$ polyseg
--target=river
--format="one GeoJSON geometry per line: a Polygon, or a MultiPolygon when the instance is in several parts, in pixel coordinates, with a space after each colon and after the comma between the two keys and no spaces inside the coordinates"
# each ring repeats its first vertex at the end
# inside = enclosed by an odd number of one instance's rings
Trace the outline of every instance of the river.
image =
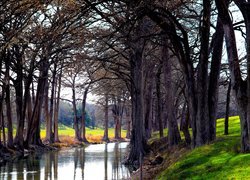
{"type": "Polygon", "coordinates": [[[5,165],[0,167],[0,180],[14,180],[18,179],[23,180],[28,180],[32,179],[37,180],[51,180],[55,179],[62,180],[79,180],[83,179],[87,180],[118,179],[128,179],[130,176],[129,170],[121,163],[124,157],[127,150],[128,142],[124,142],[120,143],[112,143],[104,144],[90,145],[84,148],[76,148],[61,150],[60,151],[44,153],[40,155],[29,155],[26,159],[22,159],[14,163],[8,163],[5,165]]]}

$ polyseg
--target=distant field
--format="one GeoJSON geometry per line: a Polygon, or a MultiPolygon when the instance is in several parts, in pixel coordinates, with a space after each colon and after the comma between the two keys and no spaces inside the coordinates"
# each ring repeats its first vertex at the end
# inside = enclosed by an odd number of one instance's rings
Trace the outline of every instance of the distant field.
{"type": "Polygon", "coordinates": [[[159,175],[157,179],[208,179],[250,179],[250,154],[246,154],[240,153],[240,122],[239,117],[236,116],[229,119],[229,135],[224,135],[224,119],[217,119],[217,139],[214,143],[197,148],[191,151],[182,157],[177,163],[173,164],[163,172],[159,175]]]}
{"type": "MultiPolygon", "coordinates": [[[[100,128],[90,129],[92,128],[86,128],[86,137],[89,142],[99,142],[103,141],[101,140],[104,134],[104,129],[100,128]]],[[[74,138],[75,132],[73,128],[64,125],[60,125],[59,128],[59,138],[62,138],[62,142],[65,138],[69,137],[70,138],[74,138]]],[[[109,128],[109,138],[112,139],[114,138],[114,128],[109,128]]],[[[46,132],[44,128],[42,129],[41,130],[41,138],[45,138],[46,134],[46,132]]],[[[126,130],[122,130],[122,138],[125,138],[126,136],[126,130]]]]}

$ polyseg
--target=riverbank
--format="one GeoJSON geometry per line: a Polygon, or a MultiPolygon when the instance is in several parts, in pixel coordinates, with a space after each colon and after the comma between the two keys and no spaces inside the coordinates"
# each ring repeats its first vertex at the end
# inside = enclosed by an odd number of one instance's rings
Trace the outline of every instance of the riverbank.
{"type": "MultiPolygon", "coordinates": [[[[213,143],[193,149],[187,147],[183,144],[171,149],[168,148],[166,138],[159,139],[155,139],[151,145],[152,152],[147,156],[145,157],[142,169],[143,179],[217,179],[250,179],[250,154],[240,153],[240,122],[239,117],[230,117],[229,122],[229,135],[224,135],[224,119],[217,119],[217,138],[213,143]],[[162,163],[152,163],[158,157],[162,157],[162,163]]],[[[140,178],[140,174],[141,168],[132,174],[132,179],[135,180],[140,178]]]]}

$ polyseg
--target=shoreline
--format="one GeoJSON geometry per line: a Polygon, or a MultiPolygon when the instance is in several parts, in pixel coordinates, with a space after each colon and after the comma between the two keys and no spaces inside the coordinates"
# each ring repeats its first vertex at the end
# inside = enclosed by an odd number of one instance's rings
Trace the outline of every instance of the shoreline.
{"type": "Polygon", "coordinates": [[[29,149],[25,149],[22,151],[21,151],[17,149],[12,149],[4,147],[5,146],[0,147],[0,167],[3,166],[7,163],[10,163],[8,162],[14,163],[22,159],[24,159],[31,155],[49,152],[56,151],[64,150],[79,147],[86,147],[90,145],[101,144],[119,142],[129,142],[129,139],[123,138],[119,139],[112,139],[108,142],[100,141],[84,143],[85,142],[73,142],[75,143],[60,142],[49,144],[45,144],[47,143],[43,142],[43,145],[30,145],[29,149]]]}

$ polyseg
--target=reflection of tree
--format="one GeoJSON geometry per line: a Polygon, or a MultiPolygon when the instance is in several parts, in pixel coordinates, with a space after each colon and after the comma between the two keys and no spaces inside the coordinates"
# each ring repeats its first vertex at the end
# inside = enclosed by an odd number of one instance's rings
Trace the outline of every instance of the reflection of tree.
{"type": "Polygon", "coordinates": [[[120,160],[119,151],[119,143],[115,143],[114,150],[113,149],[114,153],[114,156],[112,166],[112,179],[119,179],[119,164],[120,160]]]}
{"type": "MultiPolygon", "coordinates": [[[[24,179],[24,172],[23,174],[24,169],[24,165],[21,161],[19,164],[19,162],[15,164],[17,173],[17,179],[24,179]]],[[[0,173],[1,175],[1,171],[0,173]]]]}
{"type": "Polygon", "coordinates": [[[9,180],[14,179],[12,172],[13,172],[13,163],[9,163],[7,169],[8,174],[10,174],[10,176],[8,176],[8,179],[11,179],[9,180]]]}
{"type": "Polygon", "coordinates": [[[54,179],[58,179],[58,152],[54,152],[53,155],[54,155],[53,158],[54,164],[53,162],[54,168],[54,179]]]}
{"type": "Polygon", "coordinates": [[[105,143],[104,157],[104,168],[105,172],[104,179],[107,180],[108,178],[108,174],[107,170],[108,166],[107,168],[108,156],[108,150],[107,152],[108,147],[107,149],[108,145],[109,144],[105,143]]]}
{"type": "Polygon", "coordinates": [[[44,177],[45,175],[45,180],[51,179],[52,177],[52,165],[51,156],[51,152],[50,154],[46,154],[45,157],[45,172],[44,177]]]}
{"type": "Polygon", "coordinates": [[[41,171],[40,170],[40,162],[41,156],[29,156],[26,161],[27,169],[27,175],[26,179],[40,179],[40,175],[41,171]],[[37,172],[37,173],[35,173],[33,172],[37,172]],[[38,172],[40,172],[39,174],[38,172]]]}
{"type": "Polygon", "coordinates": [[[85,159],[85,148],[80,148],[79,150],[80,158],[80,163],[82,176],[81,176],[83,180],[84,178],[84,173],[85,159]]]}
{"type": "Polygon", "coordinates": [[[75,148],[74,155],[74,180],[76,179],[76,173],[78,162],[78,150],[79,149],[75,148]]]}
{"type": "Polygon", "coordinates": [[[84,179],[84,174],[85,158],[85,149],[83,148],[75,148],[74,155],[74,179],[79,179],[76,176],[76,175],[78,164],[79,163],[81,170],[81,176],[82,178],[80,179],[84,179]]]}

